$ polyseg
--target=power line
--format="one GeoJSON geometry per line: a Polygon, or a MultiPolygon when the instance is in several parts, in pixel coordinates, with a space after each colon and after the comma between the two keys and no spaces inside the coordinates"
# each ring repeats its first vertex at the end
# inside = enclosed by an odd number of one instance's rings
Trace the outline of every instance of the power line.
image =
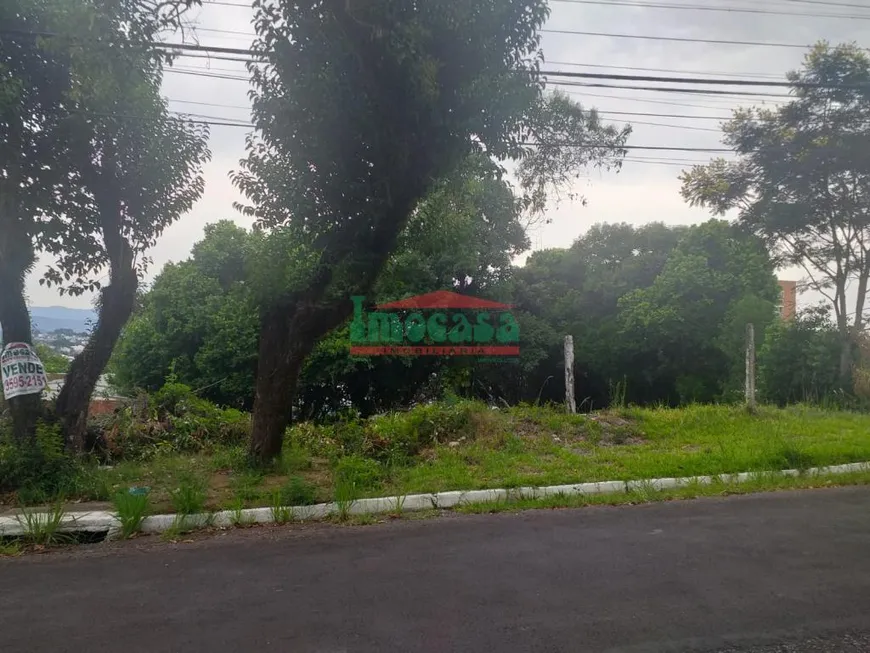
{"type": "Polygon", "coordinates": [[[233,105],[197,101],[183,100],[184,99],[167,98],[170,102],[215,107],[233,109],[239,109],[250,110],[251,106],[233,105]]]}
{"type": "Polygon", "coordinates": [[[663,123],[632,120],[631,124],[645,125],[669,128],[676,128],[696,131],[700,131],[721,133],[721,130],[712,128],[708,128],[685,125],[680,125],[663,123]]]}
{"type": "Polygon", "coordinates": [[[727,45],[791,48],[804,49],[810,49],[810,45],[776,43],[766,42],[744,41],[710,39],[679,37],[671,37],[648,35],[639,35],[593,32],[570,30],[546,29],[541,29],[540,32],[545,33],[601,37],[666,41],[675,42],[700,43],[727,45]]]}
{"type": "MultiPolygon", "coordinates": [[[[773,13],[785,15],[793,15],[815,17],[827,17],[828,15],[790,12],[764,12],[760,10],[754,11],[742,8],[711,8],[698,5],[665,5],[660,8],[693,9],[728,11],[752,13],[773,13]]],[[[556,2],[583,4],[620,5],[636,6],[659,8],[654,5],[649,5],[641,3],[634,3],[618,2],[614,0],[550,0],[556,2]]],[[[817,1],[809,0],[784,0],[790,2],[812,5],[867,9],[866,5],[850,3],[817,1]]],[[[227,6],[248,9],[253,9],[252,4],[246,3],[229,2],[225,0],[205,0],[203,5],[227,6]]],[[[832,17],[850,17],[847,15],[830,15],[832,17]]]]}
{"type": "MultiPolygon", "coordinates": [[[[668,41],[673,42],[704,43],[727,45],[773,47],[808,49],[812,46],[804,44],[789,44],[765,42],[675,37],[652,35],[639,35],[612,33],[592,32],[573,30],[541,29],[541,33],[546,33],[616,38],[668,41]]],[[[256,55],[260,54],[251,49],[241,48],[232,48],[221,46],[206,46],[195,44],[153,42],[148,45],[171,49],[245,55],[256,55]]],[[[46,37],[57,37],[61,35],[55,33],[17,30],[0,30],[1,34],[46,37]]]]}
{"type": "Polygon", "coordinates": [[[636,116],[659,117],[683,119],[712,120],[730,120],[731,116],[705,116],[689,114],[675,114],[657,113],[641,112],[619,111],[609,111],[594,109],[597,113],[605,115],[627,115],[636,116]]]}
{"type": "Polygon", "coordinates": [[[762,78],[779,80],[783,76],[770,74],[744,72],[730,73],[721,72],[674,69],[608,65],[561,61],[552,60],[552,61],[545,62],[553,65],[585,67],[639,71],[690,74],[710,75],[743,78],[762,78]]]}
{"type": "MultiPolygon", "coordinates": [[[[593,108],[586,111],[594,111],[598,114],[603,115],[635,116],[648,117],[670,118],[681,119],[714,120],[729,120],[731,116],[707,116],[691,114],[658,113],[648,112],[614,111],[599,110],[593,108]]],[[[251,110],[250,106],[194,101],[172,98],[167,98],[171,102],[198,105],[222,108],[234,109],[251,110]]],[[[639,124],[647,124],[674,127],[678,126],[688,128],[690,126],[674,125],[667,125],[660,123],[643,123],[636,121],[639,124]]],[[[717,128],[711,131],[719,131],[717,128]]]]}
{"type": "Polygon", "coordinates": [[[759,9],[683,4],[669,4],[633,2],[622,0],[550,0],[558,3],[608,6],[631,7],[654,9],[704,11],[727,13],[741,13],[816,18],[846,19],[855,20],[870,20],[870,15],[827,14],[759,9]]]}
{"type": "Polygon", "coordinates": [[[183,69],[168,67],[163,70],[168,73],[185,74],[193,76],[212,78],[239,81],[250,82],[250,78],[246,77],[227,75],[216,73],[212,73],[205,71],[204,72],[187,69],[183,69]]]}
{"type": "MultiPolygon", "coordinates": [[[[712,153],[719,152],[733,152],[726,148],[712,148],[690,147],[643,145],[625,145],[621,146],[583,142],[540,143],[530,142],[524,142],[519,145],[532,147],[551,146],[586,147],[596,148],[615,149],[661,151],[698,152],[712,153]]],[[[223,120],[219,118],[203,114],[171,112],[180,117],[175,119],[187,122],[209,125],[217,125],[250,128],[254,128],[254,124],[239,121],[233,122],[223,120]],[[184,116],[194,116],[199,119],[189,119],[184,116]]],[[[136,118],[133,116],[126,116],[130,118],[136,118]]]]}
{"type": "MultiPolygon", "coordinates": [[[[793,83],[786,81],[771,81],[728,79],[718,79],[706,77],[684,77],[612,74],[598,73],[587,73],[571,71],[541,71],[541,74],[552,75],[575,78],[657,82],[670,83],[683,83],[713,85],[747,86],[768,87],[784,87],[788,88],[801,87],[819,88],[826,85],[793,83]]],[[[866,88],[868,85],[837,85],[838,88],[866,88]]]]}
{"type": "Polygon", "coordinates": [[[693,94],[697,95],[720,96],[766,97],[783,98],[793,98],[790,94],[755,92],[751,93],[713,89],[703,89],[649,86],[628,85],[582,82],[556,81],[551,83],[554,85],[576,87],[621,89],[672,93],[693,94]]]}
{"type": "Polygon", "coordinates": [[[815,0],[782,0],[785,2],[789,2],[813,5],[842,7],[867,9],[868,5],[849,3],[815,0]]]}
{"type": "Polygon", "coordinates": [[[720,110],[726,110],[730,107],[710,105],[701,105],[689,103],[633,97],[629,97],[622,95],[612,95],[573,91],[563,91],[570,95],[581,97],[592,97],[625,101],[639,102],[681,107],[720,110]]]}

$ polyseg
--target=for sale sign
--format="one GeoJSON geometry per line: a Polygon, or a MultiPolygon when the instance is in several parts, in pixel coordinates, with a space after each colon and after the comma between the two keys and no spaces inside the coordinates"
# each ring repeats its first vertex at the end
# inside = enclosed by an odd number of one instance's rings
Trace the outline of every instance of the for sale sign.
{"type": "Polygon", "coordinates": [[[47,386],[47,380],[42,363],[33,348],[27,343],[16,342],[7,344],[0,354],[0,369],[2,369],[2,381],[4,396],[7,399],[22,395],[35,394],[39,393],[47,386]]]}

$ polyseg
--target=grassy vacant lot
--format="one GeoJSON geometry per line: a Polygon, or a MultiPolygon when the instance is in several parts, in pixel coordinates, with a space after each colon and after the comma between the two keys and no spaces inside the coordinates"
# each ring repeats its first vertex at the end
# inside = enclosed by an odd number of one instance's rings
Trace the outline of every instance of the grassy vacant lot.
{"type": "MultiPolygon", "coordinates": [[[[214,447],[209,452],[182,454],[161,450],[141,461],[123,461],[107,469],[91,467],[84,476],[86,481],[68,491],[68,498],[107,500],[118,490],[134,485],[151,487],[152,512],[314,503],[327,500],[460,489],[551,485],[578,482],[703,475],[745,471],[767,471],[870,460],[870,415],[827,411],[811,407],[763,408],[754,416],[737,407],[705,405],[676,409],[620,409],[573,417],[553,408],[523,406],[497,411],[479,403],[459,401],[419,407],[411,411],[321,426],[301,423],[288,431],[283,457],[268,469],[257,469],[248,462],[243,445],[214,447]]],[[[42,498],[21,496],[6,501],[36,502],[42,498]]]]}

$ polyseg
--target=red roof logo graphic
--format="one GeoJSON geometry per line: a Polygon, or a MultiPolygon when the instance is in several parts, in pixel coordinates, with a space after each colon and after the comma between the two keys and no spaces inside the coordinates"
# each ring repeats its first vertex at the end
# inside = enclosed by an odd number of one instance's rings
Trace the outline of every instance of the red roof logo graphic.
{"type": "Polygon", "coordinates": [[[377,310],[425,309],[461,309],[484,310],[510,310],[511,305],[464,295],[442,290],[415,296],[402,300],[387,303],[376,306],[377,310]]]}

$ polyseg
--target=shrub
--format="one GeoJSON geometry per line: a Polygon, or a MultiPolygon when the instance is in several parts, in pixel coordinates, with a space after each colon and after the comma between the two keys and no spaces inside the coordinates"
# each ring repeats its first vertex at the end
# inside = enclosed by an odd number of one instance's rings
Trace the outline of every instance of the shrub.
{"type": "Polygon", "coordinates": [[[124,540],[141,530],[141,525],[148,513],[149,509],[149,498],[147,494],[132,494],[125,491],[117,493],[113,499],[116,512],[116,518],[121,522],[121,535],[124,540]]]}
{"type": "Polygon", "coordinates": [[[280,501],[283,506],[311,505],[317,502],[316,491],[315,487],[297,475],[289,478],[285,484],[280,488],[280,501]]]}
{"type": "Polygon", "coordinates": [[[196,452],[223,446],[238,447],[247,440],[250,430],[250,416],[236,409],[224,409],[196,396],[188,386],[177,383],[168,383],[151,397],[142,397],[119,410],[108,421],[101,424],[105,435],[106,447],[110,455],[116,458],[148,458],[161,451],[196,452]]]}
{"type": "Polygon", "coordinates": [[[329,425],[315,425],[308,423],[295,425],[288,432],[289,441],[314,453],[336,459],[343,456],[356,455],[389,463],[401,462],[415,456],[424,448],[433,444],[458,439],[463,436],[473,437],[481,415],[489,410],[482,403],[467,401],[457,401],[449,404],[444,402],[418,406],[406,412],[399,412],[376,416],[366,420],[350,419],[341,420],[329,425]]]}
{"type": "Polygon", "coordinates": [[[74,460],[65,453],[63,439],[59,425],[40,422],[37,426],[34,442],[20,443],[13,442],[9,433],[0,433],[0,490],[19,490],[19,499],[27,503],[34,503],[48,500],[63,494],[74,484],[79,471],[74,460]]]}
{"type": "Polygon", "coordinates": [[[179,486],[171,495],[171,502],[173,507],[179,515],[191,515],[203,512],[207,496],[207,490],[205,484],[199,479],[189,476],[184,476],[180,479],[179,486]]]}
{"type": "Polygon", "coordinates": [[[380,487],[384,477],[384,468],[379,462],[356,455],[352,455],[340,459],[335,466],[335,480],[336,486],[343,485],[353,486],[359,491],[372,490],[380,487]]]}

